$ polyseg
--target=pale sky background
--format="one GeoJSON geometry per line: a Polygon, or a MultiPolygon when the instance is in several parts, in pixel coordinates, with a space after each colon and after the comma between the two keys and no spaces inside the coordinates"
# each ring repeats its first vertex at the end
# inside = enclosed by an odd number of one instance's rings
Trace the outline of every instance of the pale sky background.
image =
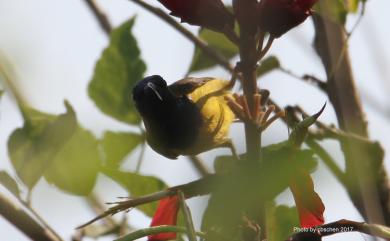
{"type": "MultiPolygon", "coordinates": [[[[52,113],[60,113],[64,111],[63,100],[67,98],[74,107],[81,125],[100,137],[104,130],[129,130],[128,126],[122,124],[101,113],[87,95],[86,88],[92,75],[95,63],[109,40],[101,30],[83,0],[0,0],[0,51],[6,54],[18,73],[18,86],[21,92],[32,105],[40,110],[52,113]]],[[[183,77],[187,70],[193,51],[193,45],[169,26],[152,15],[126,0],[100,0],[99,3],[107,13],[113,25],[117,26],[132,16],[137,15],[134,31],[144,59],[148,66],[147,74],[159,74],[171,82],[183,77]]],[[[389,111],[390,71],[388,67],[390,62],[390,48],[386,45],[390,35],[388,12],[390,8],[390,0],[369,0],[367,6],[366,16],[350,41],[351,59],[358,88],[364,97],[371,96],[389,111]]],[[[92,218],[94,214],[89,210],[82,198],[66,194],[41,180],[35,189],[33,196],[33,206],[66,240],[70,240],[76,226],[92,218]]],[[[312,23],[309,19],[302,25],[275,42],[270,52],[278,56],[283,66],[299,74],[309,73],[324,79],[325,75],[320,62],[311,46],[313,31],[312,23]]],[[[304,107],[308,112],[313,113],[319,109],[327,99],[321,92],[314,88],[279,72],[275,72],[264,77],[260,83],[262,87],[270,89],[272,97],[281,105],[298,104],[304,107]]],[[[361,218],[349,200],[345,191],[330,173],[321,162],[314,176],[315,185],[326,206],[325,216],[327,223],[343,218],[359,221],[361,218]]],[[[170,185],[181,184],[199,178],[186,159],[173,161],[165,159],[148,149],[141,169],[142,173],[159,176],[170,185]]],[[[23,124],[15,103],[7,93],[0,101],[0,168],[14,174],[7,155],[6,143],[10,133],[23,124]]],[[[370,107],[366,98],[362,99],[369,122],[369,128],[372,138],[380,141],[386,150],[390,151],[390,131],[389,118],[370,107]]],[[[125,191],[104,177],[100,177],[96,190],[104,201],[115,201],[117,196],[126,196],[125,191]]],[[[6,221],[0,217],[0,239],[10,241],[23,241],[27,238],[6,221]]],[[[287,128],[280,123],[272,126],[264,135],[264,144],[274,143],[287,138],[287,128]]],[[[142,214],[136,211],[130,211],[129,218],[131,225],[139,228],[149,226],[149,220],[142,214]]],[[[238,124],[232,128],[232,135],[238,150],[243,151],[242,125],[238,124]]],[[[355,233],[332,236],[323,240],[367,240],[367,236],[355,233]]],[[[341,153],[336,142],[328,141],[323,144],[342,165],[341,153]]],[[[217,77],[230,78],[228,74],[218,67],[210,71],[194,74],[198,77],[210,75],[217,77]]],[[[193,198],[189,202],[193,210],[203,210],[207,198],[193,198]]],[[[335,123],[333,110],[329,105],[320,119],[325,122],[335,123]]],[[[201,155],[211,168],[214,155],[225,152],[225,150],[215,150],[201,155]]],[[[285,192],[279,198],[280,202],[292,203],[290,192],[285,192]]],[[[130,157],[124,166],[129,169],[134,168],[134,162],[130,157]]],[[[193,211],[197,226],[201,217],[201,211],[193,211]]],[[[353,16],[347,20],[349,29],[355,22],[357,17],[353,16]]],[[[390,158],[386,155],[386,167],[390,171],[390,158]]],[[[185,25],[195,33],[198,28],[185,25]]],[[[4,188],[0,187],[0,192],[8,194],[4,188]]],[[[109,237],[98,240],[111,240],[109,237]]],[[[150,0],[146,2],[157,3],[150,0]]]]}

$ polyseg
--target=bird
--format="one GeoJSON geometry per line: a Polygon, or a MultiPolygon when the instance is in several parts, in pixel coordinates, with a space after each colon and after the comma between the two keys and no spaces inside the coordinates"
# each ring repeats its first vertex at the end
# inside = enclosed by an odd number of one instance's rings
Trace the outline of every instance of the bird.
{"type": "Polygon", "coordinates": [[[194,155],[219,147],[228,147],[232,152],[233,156],[237,156],[236,152],[231,140],[228,136],[230,127],[236,117],[227,104],[224,97],[232,95],[228,88],[229,81],[210,77],[200,78],[188,77],[177,81],[170,85],[159,75],[152,75],[140,80],[134,87],[132,93],[133,100],[145,126],[146,139],[150,147],[158,153],[170,159],[176,159],[181,155],[187,156],[194,155]]]}

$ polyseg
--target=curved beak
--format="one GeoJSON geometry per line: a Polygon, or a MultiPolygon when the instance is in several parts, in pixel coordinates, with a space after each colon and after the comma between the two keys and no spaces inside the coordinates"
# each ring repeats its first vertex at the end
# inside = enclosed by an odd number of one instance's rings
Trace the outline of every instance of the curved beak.
{"type": "Polygon", "coordinates": [[[147,87],[149,87],[156,95],[162,102],[163,100],[161,96],[157,90],[155,85],[153,83],[149,82],[147,83],[147,87]]]}

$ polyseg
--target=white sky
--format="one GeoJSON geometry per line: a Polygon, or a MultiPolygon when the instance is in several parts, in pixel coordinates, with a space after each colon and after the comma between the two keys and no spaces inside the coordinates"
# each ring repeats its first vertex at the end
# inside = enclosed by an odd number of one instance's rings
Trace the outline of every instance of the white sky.
{"type": "MultiPolygon", "coordinates": [[[[98,136],[105,130],[128,130],[128,127],[102,114],[87,96],[86,87],[91,77],[95,62],[107,44],[107,37],[100,29],[82,0],[34,0],[0,0],[0,51],[4,52],[15,65],[19,75],[18,82],[20,90],[33,106],[43,111],[57,113],[64,112],[63,100],[68,99],[76,110],[80,123],[98,136]]],[[[135,14],[138,15],[134,31],[148,68],[147,74],[159,74],[172,81],[182,78],[188,67],[193,50],[193,45],[165,23],[126,0],[98,0],[115,27],[135,14]]],[[[389,77],[390,49],[386,46],[390,33],[388,11],[390,7],[390,0],[372,0],[368,2],[366,16],[350,41],[352,65],[359,89],[366,96],[371,96],[384,105],[389,103],[390,82],[389,77]]],[[[74,231],[74,227],[93,216],[81,198],[68,195],[41,181],[34,192],[33,203],[37,210],[67,241],[74,231]]],[[[321,77],[325,77],[320,62],[311,46],[313,31],[311,21],[307,22],[275,42],[270,54],[276,54],[284,66],[299,74],[308,73],[321,77]]],[[[264,77],[260,84],[271,91],[273,97],[282,105],[299,104],[312,113],[319,109],[327,99],[322,93],[314,88],[280,73],[276,72],[264,77]]],[[[326,206],[326,221],[333,221],[343,218],[358,220],[362,219],[354,209],[345,192],[321,163],[319,169],[314,175],[316,187],[326,206]]],[[[171,185],[179,184],[198,178],[197,174],[186,159],[174,161],[164,159],[148,149],[141,171],[146,174],[152,174],[160,177],[171,185]]],[[[14,103],[8,94],[0,100],[0,169],[12,170],[7,155],[6,142],[10,133],[22,124],[20,116],[14,103]]],[[[390,150],[390,128],[388,120],[371,108],[363,101],[369,122],[369,127],[372,138],[380,140],[386,150],[390,150]]],[[[127,193],[103,177],[99,179],[98,190],[104,201],[113,201],[119,196],[123,196],[127,193]]],[[[22,241],[27,239],[8,223],[0,217],[0,239],[10,241],[22,241]]],[[[264,134],[264,144],[274,143],[287,137],[287,130],[282,124],[275,124],[264,134]]],[[[137,227],[145,227],[150,222],[142,214],[132,211],[129,216],[131,224],[137,227]]],[[[242,132],[242,125],[233,126],[232,134],[239,150],[243,151],[243,140],[238,133],[242,132]]],[[[361,234],[344,234],[325,239],[326,240],[365,240],[361,234]]],[[[329,141],[324,144],[342,164],[341,154],[336,143],[329,141]]],[[[195,75],[198,76],[212,75],[217,77],[228,78],[228,74],[219,68],[195,75]]],[[[326,122],[335,122],[333,111],[329,104],[321,119],[326,122]]],[[[212,157],[225,150],[218,150],[200,155],[212,166],[212,157]]],[[[205,198],[189,200],[192,208],[201,208],[204,204],[205,198]]],[[[291,202],[290,193],[285,193],[279,199],[291,202]]],[[[351,17],[348,22],[349,28],[356,21],[356,17],[351,17]]],[[[132,169],[134,161],[129,160],[125,166],[132,169]]],[[[200,220],[201,212],[194,212],[195,219],[200,220]]],[[[390,161],[387,155],[386,166],[390,171],[390,161]]],[[[195,33],[197,28],[187,26],[195,33]]],[[[6,193],[4,189],[0,186],[0,193],[6,193]]]]}

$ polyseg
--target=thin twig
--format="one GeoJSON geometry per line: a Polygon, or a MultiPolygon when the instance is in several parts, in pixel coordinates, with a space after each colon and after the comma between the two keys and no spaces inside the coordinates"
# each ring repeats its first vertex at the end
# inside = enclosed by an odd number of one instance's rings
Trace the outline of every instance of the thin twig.
{"type": "Polygon", "coordinates": [[[157,201],[165,197],[176,195],[178,191],[182,191],[187,199],[188,198],[196,196],[209,194],[213,189],[215,189],[220,180],[220,177],[216,175],[209,175],[201,179],[185,184],[176,186],[160,191],[154,193],[120,202],[110,203],[115,205],[91,220],[84,224],[80,225],[77,229],[80,229],[89,225],[107,216],[116,214],[116,213],[130,209],[140,205],[152,202],[157,201]]]}
{"type": "Polygon", "coordinates": [[[269,36],[269,38],[268,38],[266,46],[264,48],[259,50],[257,56],[257,61],[260,61],[266,54],[270,49],[274,40],[274,37],[273,36],[269,36]]]}
{"type": "Polygon", "coordinates": [[[390,236],[390,229],[381,225],[369,224],[363,222],[359,222],[348,220],[343,219],[338,221],[307,229],[310,231],[304,231],[296,233],[289,237],[286,241],[297,241],[316,240],[320,240],[324,237],[340,233],[351,232],[358,232],[363,233],[382,238],[389,240],[390,236]]]}
{"type": "Polygon", "coordinates": [[[32,198],[32,194],[31,190],[28,190],[26,200],[24,200],[18,195],[12,192],[11,193],[19,202],[25,208],[32,214],[34,218],[38,220],[43,227],[49,232],[51,232],[51,235],[55,237],[56,237],[57,240],[62,240],[62,239],[58,233],[54,230],[32,206],[31,202],[32,198]]]}
{"type": "MultiPolygon", "coordinates": [[[[184,227],[164,225],[160,226],[156,226],[138,230],[126,235],[115,240],[113,241],[131,241],[145,237],[162,233],[172,233],[170,232],[179,233],[186,233],[187,231],[188,230],[184,227]]],[[[195,234],[201,238],[205,238],[205,234],[201,232],[196,232],[195,234]]]]}
{"type": "Polygon", "coordinates": [[[317,87],[321,90],[327,93],[327,83],[324,81],[312,75],[304,74],[306,75],[301,76],[297,74],[292,72],[292,71],[285,68],[281,66],[279,69],[281,72],[286,74],[296,79],[301,80],[305,82],[313,85],[317,87]]]}
{"type": "Polygon", "coordinates": [[[311,138],[308,138],[305,142],[323,161],[327,167],[328,167],[338,180],[338,181],[344,185],[347,185],[347,180],[345,174],[341,169],[336,163],[336,162],[329,154],[324,148],[311,138]]]}
{"type": "Polygon", "coordinates": [[[180,201],[181,208],[185,218],[186,227],[187,229],[187,233],[189,240],[190,241],[197,241],[196,236],[196,234],[193,222],[191,213],[189,208],[186,203],[185,198],[185,197],[182,191],[178,191],[178,194],[180,201]]]}
{"type": "Polygon", "coordinates": [[[100,9],[95,0],[85,0],[86,3],[96,18],[100,26],[105,33],[109,35],[112,30],[112,27],[105,13],[100,9]]]}
{"type": "MultiPolygon", "coordinates": [[[[302,76],[299,75],[289,70],[284,67],[280,66],[279,69],[281,72],[296,79],[301,80],[307,83],[315,86],[325,93],[327,93],[328,89],[328,86],[326,82],[312,75],[306,74],[302,76]]],[[[380,114],[384,117],[390,120],[390,107],[386,108],[385,106],[381,106],[381,104],[374,98],[362,89],[360,89],[361,96],[362,96],[366,103],[370,105],[376,112],[380,114]]]]}
{"type": "MultiPolygon", "coordinates": [[[[330,126],[318,120],[315,123],[320,130],[316,131],[311,131],[309,132],[310,136],[316,139],[320,139],[329,138],[335,139],[343,141],[352,140],[358,141],[364,143],[372,143],[374,142],[367,138],[353,133],[349,133],[337,128],[332,125],[330,126]]],[[[308,117],[309,115],[308,113],[303,110],[300,106],[295,106],[294,109],[301,113],[304,117],[308,117]]]]}
{"type": "Polygon", "coordinates": [[[153,6],[141,0],[128,0],[142,7],[157,16],[164,21],[170,25],[182,34],[191,41],[198,47],[207,55],[214,60],[223,67],[232,73],[233,68],[227,60],[218,52],[208,46],[208,44],[193,34],[174,19],[170,16],[160,9],[153,6]]]}
{"type": "Polygon", "coordinates": [[[146,145],[145,140],[141,145],[141,149],[139,157],[137,163],[135,171],[137,173],[139,173],[142,163],[144,159],[145,149],[146,151],[146,145]]]}
{"type": "Polygon", "coordinates": [[[197,156],[188,156],[188,158],[191,162],[195,168],[201,176],[205,176],[211,173],[200,158],[197,156]]]}
{"type": "MultiPolygon", "coordinates": [[[[106,208],[104,207],[102,203],[98,197],[95,193],[93,193],[86,197],[87,202],[94,212],[94,213],[99,214],[105,211],[106,208]]],[[[108,228],[112,228],[116,226],[118,226],[115,220],[111,217],[106,217],[108,218],[104,219],[104,223],[108,228]]]]}
{"type": "Polygon", "coordinates": [[[7,198],[0,194],[0,214],[7,220],[11,223],[27,236],[31,239],[35,241],[61,241],[62,239],[53,235],[53,232],[42,226],[33,218],[28,214],[20,207],[19,207],[13,202],[7,199],[7,198]]]}

